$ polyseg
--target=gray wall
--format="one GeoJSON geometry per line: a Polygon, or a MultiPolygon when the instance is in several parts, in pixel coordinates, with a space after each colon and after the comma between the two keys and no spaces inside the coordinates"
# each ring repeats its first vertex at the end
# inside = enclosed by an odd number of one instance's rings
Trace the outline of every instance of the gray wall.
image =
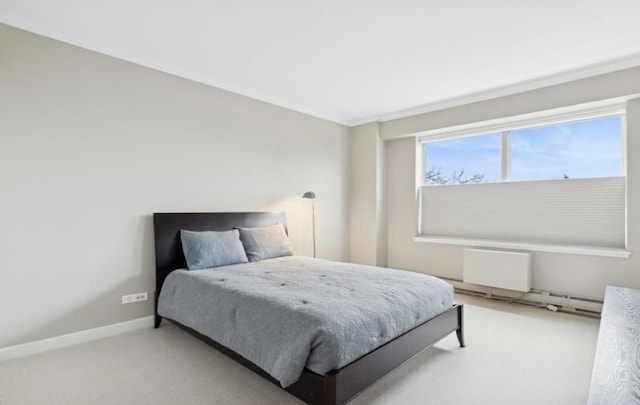
{"type": "MultiPolygon", "coordinates": [[[[535,252],[533,260],[533,288],[568,293],[577,296],[602,298],[607,284],[640,287],[640,102],[637,98],[628,103],[627,153],[628,167],[627,187],[628,199],[628,249],[632,251],[631,259],[624,259],[535,252]]],[[[628,95],[640,94],[640,67],[617,72],[519,94],[387,122],[380,124],[380,136],[384,139],[403,137],[420,131],[493,119],[628,95]]],[[[386,141],[386,173],[385,192],[387,196],[388,244],[388,266],[417,271],[457,280],[462,280],[462,246],[413,242],[416,231],[415,187],[416,181],[416,146],[414,136],[386,141]]],[[[352,239],[353,233],[358,231],[352,227],[352,239]]],[[[360,181],[354,177],[354,182],[360,181]]]]}
{"type": "Polygon", "coordinates": [[[311,255],[310,202],[300,198],[304,190],[316,191],[318,256],[343,261],[349,257],[348,178],[348,129],[342,126],[115,59],[6,26],[0,25],[0,320],[0,348],[12,345],[152,315],[152,302],[121,305],[121,295],[154,290],[152,212],[203,211],[286,210],[293,246],[298,254],[311,255]]]}

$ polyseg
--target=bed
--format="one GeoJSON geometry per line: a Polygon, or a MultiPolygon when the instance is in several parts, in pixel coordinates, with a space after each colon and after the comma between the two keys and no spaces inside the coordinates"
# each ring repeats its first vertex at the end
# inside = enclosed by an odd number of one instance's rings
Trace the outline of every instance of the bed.
{"type": "MultiPolygon", "coordinates": [[[[196,323],[162,307],[176,288],[179,279],[189,280],[196,273],[201,278],[209,271],[191,272],[180,270],[187,267],[180,237],[181,228],[197,232],[206,231],[226,231],[238,228],[254,228],[282,224],[286,233],[286,219],[284,213],[257,212],[229,213],[154,213],[154,224],[156,260],[155,327],[159,327],[162,319],[158,309],[161,290],[164,299],[160,304],[164,318],[211,345],[275,384],[285,386],[285,390],[309,404],[341,404],[348,401],[382,377],[440,339],[455,331],[460,345],[464,348],[463,327],[463,305],[449,305],[433,315],[426,315],[428,319],[389,341],[357,355],[356,359],[333,369],[317,372],[320,366],[309,362],[295,381],[284,384],[282,378],[276,379],[272,370],[250,355],[251,361],[229,347],[235,347],[222,338],[211,334],[209,328],[195,317],[196,323]]],[[[235,274],[244,274],[245,280],[252,275],[248,274],[255,269],[257,277],[264,275],[272,283],[283,275],[278,273],[278,266],[305,266],[305,270],[319,265],[316,277],[325,277],[324,269],[333,266],[332,262],[301,258],[284,258],[266,260],[258,267],[252,268],[253,263],[239,265],[235,274]]],[[[219,271],[214,270],[218,281],[226,281],[234,272],[222,266],[219,271]]],[[[348,269],[361,271],[355,265],[347,265],[348,269]]],[[[233,287],[234,280],[230,278],[225,284],[233,287]]],[[[369,268],[372,274],[384,269],[369,268]]],[[[286,317],[291,320],[295,312],[286,317]]],[[[304,324],[297,321],[294,325],[304,324]]],[[[236,305],[229,299],[230,305],[236,305]]],[[[198,303],[202,307],[208,304],[198,303]]],[[[219,304],[214,307],[223,307],[219,304]]]]}

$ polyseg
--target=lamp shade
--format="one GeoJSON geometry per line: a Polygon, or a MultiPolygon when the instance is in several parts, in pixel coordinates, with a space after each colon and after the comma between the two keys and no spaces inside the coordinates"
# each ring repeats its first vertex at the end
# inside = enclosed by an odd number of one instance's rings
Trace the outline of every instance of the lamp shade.
{"type": "Polygon", "coordinates": [[[308,191],[303,194],[302,198],[315,199],[316,197],[315,193],[311,191],[308,191]]]}

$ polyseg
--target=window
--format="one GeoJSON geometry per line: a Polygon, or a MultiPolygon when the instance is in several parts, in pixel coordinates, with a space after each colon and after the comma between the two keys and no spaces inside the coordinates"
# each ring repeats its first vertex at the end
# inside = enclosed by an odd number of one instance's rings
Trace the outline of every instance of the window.
{"type": "Polygon", "coordinates": [[[515,181],[609,177],[623,175],[622,152],[622,115],[565,123],[548,126],[510,131],[510,153],[511,159],[510,180],[515,181]]]}
{"type": "Polygon", "coordinates": [[[534,127],[475,136],[449,139],[424,143],[424,185],[433,185],[485,183],[504,181],[516,181],[591,178],[618,176],[623,175],[622,150],[622,115],[606,117],[534,127]]]}
{"type": "Polygon", "coordinates": [[[500,162],[501,158],[501,133],[491,134],[430,143],[426,143],[424,153],[426,165],[425,170],[425,185],[461,184],[484,182],[495,182],[501,180],[500,162]]]}
{"type": "Polygon", "coordinates": [[[626,183],[624,164],[624,107],[616,106],[586,113],[582,111],[520,119],[424,135],[418,139],[424,158],[421,163],[423,174],[420,190],[419,225],[420,236],[478,241],[511,242],[518,244],[577,246],[610,249],[624,249],[626,245],[626,183]]]}

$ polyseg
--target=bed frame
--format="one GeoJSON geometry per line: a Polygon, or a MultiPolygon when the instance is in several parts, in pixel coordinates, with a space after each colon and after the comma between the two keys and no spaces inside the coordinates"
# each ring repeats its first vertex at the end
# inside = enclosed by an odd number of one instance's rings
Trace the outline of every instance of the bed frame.
{"type": "MultiPolygon", "coordinates": [[[[463,321],[463,305],[455,305],[446,311],[365,355],[340,369],[333,370],[324,375],[320,375],[305,369],[297,382],[284,389],[309,404],[319,404],[332,405],[345,403],[357,395],[375,382],[442,338],[455,331],[460,345],[464,348],[463,321]]],[[[196,231],[222,231],[240,227],[252,227],[265,226],[282,223],[287,230],[285,213],[259,212],[232,212],[230,213],[157,213],[153,214],[154,224],[156,263],[156,281],[154,327],[159,328],[162,318],[157,312],[158,297],[164,281],[168,274],[175,269],[186,267],[178,230],[185,229],[196,231]]],[[[256,365],[240,355],[192,329],[185,326],[174,320],[167,320],[209,344],[280,387],[280,383],[256,365]]]]}

